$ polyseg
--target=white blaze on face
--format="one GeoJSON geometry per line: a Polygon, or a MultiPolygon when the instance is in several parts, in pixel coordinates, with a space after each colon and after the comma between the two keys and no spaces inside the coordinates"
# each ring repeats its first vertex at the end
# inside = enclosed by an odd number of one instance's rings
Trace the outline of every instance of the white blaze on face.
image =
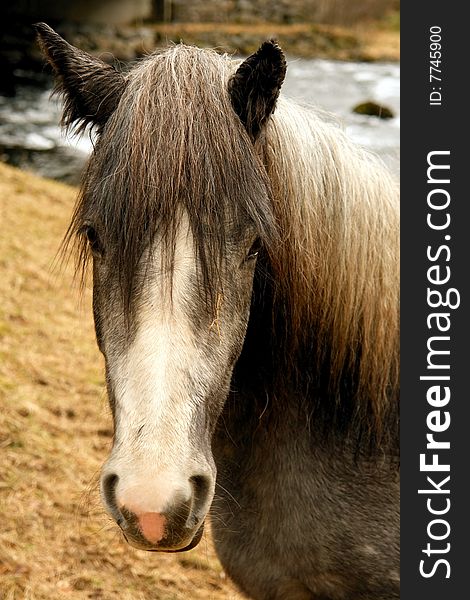
{"type": "Polygon", "coordinates": [[[209,382],[211,375],[197,344],[186,307],[191,306],[195,264],[194,247],[187,221],[183,220],[177,237],[172,285],[164,285],[167,275],[158,273],[159,269],[152,269],[156,274],[145,285],[143,300],[138,311],[136,334],[128,348],[119,356],[108,356],[109,375],[115,396],[115,443],[105,471],[117,473],[119,479],[116,490],[116,501],[133,510],[162,512],[177,494],[181,500],[187,500],[191,494],[189,479],[194,474],[210,471],[210,467],[203,455],[190,440],[191,424],[199,403],[203,402],[204,381],[209,382]],[[200,388],[196,398],[190,381],[197,381],[200,388]]]}

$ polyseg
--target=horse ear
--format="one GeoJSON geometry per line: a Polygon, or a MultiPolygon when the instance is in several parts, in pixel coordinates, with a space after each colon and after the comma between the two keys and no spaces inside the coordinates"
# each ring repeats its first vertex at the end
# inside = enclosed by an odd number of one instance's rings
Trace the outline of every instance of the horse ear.
{"type": "Polygon", "coordinates": [[[275,41],[271,40],[263,43],[257,52],[248,57],[238,68],[235,74],[230,78],[228,87],[232,105],[253,141],[256,140],[263,127],[274,110],[286,72],[286,64],[285,57],[280,47],[275,41]]]}
{"type": "Polygon", "coordinates": [[[101,131],[108,119],[117,107],[126,83],[125,77],[108,64],[71,45],[45,23],[39,23],[33,26],[37,33],[38,44],[54,71],[56,80],[56,91],[64,98],[64,109],[61,124],[66,127],[71,127],[81,132],[89,125],[95,126],[101,131]]]}

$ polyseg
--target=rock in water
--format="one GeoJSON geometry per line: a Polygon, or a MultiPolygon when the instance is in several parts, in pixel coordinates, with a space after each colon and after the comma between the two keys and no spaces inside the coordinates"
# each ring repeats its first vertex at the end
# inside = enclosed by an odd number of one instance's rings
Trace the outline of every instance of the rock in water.
{"type": "Polygon", "coordinates": [[[371,101],[367,101],[359,104],[355,106],[352,110],[354,113],[372,116],[375,116],[382,119],[390,119],[394,117],[394,114],[391,109],[383,105],[371,101]]]}

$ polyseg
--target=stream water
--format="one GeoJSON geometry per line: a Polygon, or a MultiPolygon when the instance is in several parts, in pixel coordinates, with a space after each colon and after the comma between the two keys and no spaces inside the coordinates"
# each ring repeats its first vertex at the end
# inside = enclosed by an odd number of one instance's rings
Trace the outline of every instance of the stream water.
{"type": "MultiPolygon", "coordinates": [[[[395,63],[360,63],[313,59],[289,59],[288,64],[288,74],[283,89],[285,95],[316,106],[339,117],[348,134],[357,142],[380,155],[394,173],[399,174],[399,91],[399,65],[395,63]],[[351,111],[354,106],[363,101],[373,101],[388,107],[394,112],[394,118],[385,120],[376,117],[356,114],[351,111]]],[[[91,149],[91,143],[87,134],[81,137],[65,136],[59,128],[60,106],[57,100],[50,98],[50,90],[45,90],[31,85],[18,88],[14,98],[0,96],[0,158],[10,163],[46,176],[74,183],[79,181],[80,173],[91,149]]]]}

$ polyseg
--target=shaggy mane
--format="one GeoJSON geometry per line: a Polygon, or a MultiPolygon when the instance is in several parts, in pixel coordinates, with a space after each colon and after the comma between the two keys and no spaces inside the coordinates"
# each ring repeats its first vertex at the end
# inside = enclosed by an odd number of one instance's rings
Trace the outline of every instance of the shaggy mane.
{"type": "Polygon", "coordinates": [[[276,254],[276,295],[282,299],[289,318],[287,336],[292,337],[303,356],[296,354],[297,368],[303,370],[297,378],[310,381],[310,394],[317,397],[317,412],[326,419],[325,426],[353,431],[355,440],[372,447],[386,446],[398,452],[399,432],[399,218],[398,186],[378,159],[349,140],[339,127],[323,121],[313,110],[304,108],[281,98],[267,129],[264,153],[267,172],[270,180],[276,220],[285,237],[276,254]]]}

